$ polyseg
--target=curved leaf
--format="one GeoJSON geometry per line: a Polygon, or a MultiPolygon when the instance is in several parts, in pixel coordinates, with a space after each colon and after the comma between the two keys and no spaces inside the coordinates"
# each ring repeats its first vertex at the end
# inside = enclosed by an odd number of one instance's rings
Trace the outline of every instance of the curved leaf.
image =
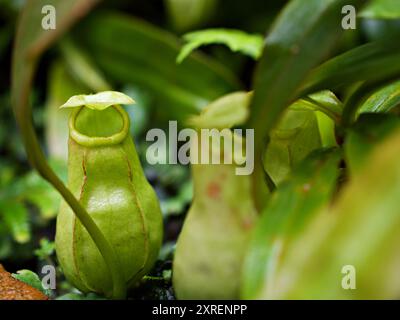
{"type": "Polygon", "coordinates": [[[180,63],[194,50],[202,46],[212,44],[222,44],[227,46],[234,52],[239,52],[258,60],[261,54],[264,42],[263,36],[256,34],[248,34],[240,30],[228,29],[207,29],[188,33],[183,36],[184,40],[187,42],[182,48],[177,58],[177,62],[180,63]]]}
{"type": "Polygon", "coordinates": [[[315,152],[299,165],[288,180],[279,187],[264,210],[253,232],[247,255],[245,260],[243,272],[242,297],[246,299],[259,299],[265,290],[269,291],[270,282],[280,263],[281,252],[286,250],[287,244],[294,235],[305,227],[307,223],[318,211],[324,205],[328,202],[334,190],[339,171],[338,166],[340,158],[340,152],[336,149],[315,152]]]}
{"type": "Polygon", "coordinates": [[[337,123],[340,123],[341,121],[343,106],[341,102],[334,93],[328,90],[324,90],[310,95],[304,98],[300,99],[293,103],[290,107],[294,109],[306,109],[318,111],[322,112],[328,116],[337,123]]]}
{"type": "Polygon", "coordinates": [[[248,126],[255,128],[256,138],[256,146],[260,144],[272,128],[277,119],[288,105],[295,100],[295,92],[311,69],[317,65],[328,53],[343,30],[339,22],[341,18],[341,8],[346,4],[356,5],[362,1],[329,0],[330,1],[310,0],[306,2],[299,0],[293,0],[287,5],[276,21],[266,40],[266,45],[255,76],[255,92],[251,107],[251,113],[248,126]]]}
{"type": "MultiPolygon", "coordinates": [[[[261,163],[263,148],[268,135],[285,109],[298,98],[303,96],[295,94],[312,68],[316,67],[329,53],[343,31],[340,22],[342,18],[341,9],[344,5],[360,5],[364,1],[328,0],[324,1],[316,0],[294,0],[289,2],[278,17],[266,39],[266,44],[255,74],[254,87],[255,92],[252,100],[250,117],[246,126],[255,129],[255,168],[253,176],[253,192],[258,209],[262,208],[264,204],[264,195],[267,191],[265,186],[263,169],[261,163]]],[[[315,92],[320,90],[308,91],[307,94],[315,92]]]]}
{"type": "Polygon", "coordinates": [[[289,107],[276,127],[271,132],[268,144],[264,153],[263,162],[265,170],[276,185],[280,184],[290,173],[291,170],[295,167],[306,157],[313,151],[322,147],[317,117],[315,111],[293,109],[289,107]]]}
{"type": "Polygon", "coordinates": [[[51,290],[43,288],[42,282],[38,275],[34,272],[30,270],[24,269],[23,270],[19,270],[16,274],[12,274],[12,277],[31,286],[32,287],[40,291],[44,294],[48,296],[52,295],[51,294],[51,290]]]}
{"type": "Polygon", "coordinates": [[[367,99],[358,110],[358,113],[377,112],[388,112],[392,109],[399,105],[400,105],[400,80],[395,80],[397,81],[392,82],[388,85],[386,85],[376,90],[367,99]]]}
{"type": "Polygon", "coordinates": [[[322,211],[320,217],[300,236],[292,244],[282,258],[282,264],[274,277],[271,291],[264,293],[261,298],[274,299],[395,299],[400,295],[400,279],[397,274],[400,267],[400,257],[398,247],[400,239],[400,212],[398,202],[400,190],[400,169],[399,158],[400,132],[396,131],[374,150],[371,156],[360,172],[356,174],[341,192],[339,197],[333,206],[327,207],[322,211]],[[356,290],[346,290],[341,286],[347,274],[342,272],[345,265],[354,267],[356,282],[356,290]]]}
{"type": "Polygon", "coordinates": [[[400,75],[400,43],[391,38],[384,40],[373,42],[357,47],[329,60],[313,70],[299,90],[298,95],[303,96],[318,91],[328,89],[332,90],[361,81],[373,81],[390,78],[396,75],[400,75]]]}

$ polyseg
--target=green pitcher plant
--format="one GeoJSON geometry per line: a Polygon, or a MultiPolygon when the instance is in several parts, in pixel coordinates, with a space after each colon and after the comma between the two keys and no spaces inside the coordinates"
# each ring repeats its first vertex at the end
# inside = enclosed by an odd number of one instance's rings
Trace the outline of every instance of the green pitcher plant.
{"type": "MultiPolygon", "coordinates": [[[[156,261],[162,240],[162,215],[156,194],[146,179],[133,142],[129,132],[130,121],[126,111],[118,104],[131,104],[135,102],[124,94],[116,92],[102,92],[95,95],[78,95],[69,99],[61,108],[74,108],[70,116],[69,127],[68,187],[87,211],[115,252],[119,262],[120,271],[127,288],[131,287],[147,273],[156,261]]],[[[65,201],[61,207],[57,220],[56,239],[56,250],[59,261],[68,280],[83,292],[94,292],[110,296],[113,288],[112,278],[102,256],[93,240],[65,201]]]]}
{"type": "MultiPolygon", "coordinates": [[[[233,162],[228,164],[192,164],[191,168],[194,185],[194,192],[195,196],[184,223],[183,228],[177,242],[173,264],[174,268],[173,277],[173,283],[177,299],[238,299],[240,292],[240,277],[244,256],[246,251],[250,233],[257,219],[256,209],[250,196],[251,188],[251,175],[236,175],[236,164],[233,162]]],[[[218,144],[213,144],[213,148],[207,150],[207,144],[201,143],[197,146],[200,138],[195,140],[190,156],[199,159],[202,152],[211,155],[215,152],[217,156],[223,157],[226,150],[218,149],[218,144]]],[[[234,144],[239,142],[243,138],[227,129],[232,138],[234,144]]],[[[234,152],[242,153],[242,149],[235,148],[234,152]]]]}

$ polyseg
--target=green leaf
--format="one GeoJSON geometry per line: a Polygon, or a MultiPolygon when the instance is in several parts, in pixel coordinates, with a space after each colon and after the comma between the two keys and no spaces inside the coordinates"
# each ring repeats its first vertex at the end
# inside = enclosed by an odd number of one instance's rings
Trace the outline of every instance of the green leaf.
{"type": "Polygon", "coordinates": [[[398,196],[400,192],[400,170],[399,157],[400,133],[398,129],[395,134],[391,135],[379,146],[377,146],[363,167],[342,190],[336,202],[322,210],[321,214],[304,233],[295,240],[282,258],[282,263],[274,278],[271,290],[260,297],[267,299],[397,299],[399,292],[400,280],[397,275],[400,267],[400,257],[398,247],[400,239],[400,214],[398,202],[398,196]],[[352,265],[356,272],[356,290],[344,290],[341,284],[346,275],[342,273],[342,267],[352,265]]]}
{"type": "Polygon", "coordinates": [[[396,80],[375,90],[367,99],[361,106],[358,110],[358,113],[377,112],[388,112],[400,104],[400,80],[396,80]]]}
{"type": "Polygon", "coordinates": [[[301,161],[313,151],[324,146],[329,147],[336,146],[335,135],[334,120],[339,124],[341,120],[342,104],[331,91],[322,91],[298,100],[289,107],[280,120],[275,128],[271,132],[269,141],[264,154],[264,168],[267,172],[275,184],[278,184],[287,177],[293,167],[297,166],[301,161]],[[330,118],[324,117],[329,114],[330,118]]]}
{"type": "Polygon", "coordinates": [[[44,294],[48,296],[52,295],[51,294],[51,290],[47,290],[43,288],[42,283],[39,277],[35,272],[29,270],[23,269],[25,270],[20,270],[15,274],[14,272],[12,275],[14,278],[31,286],[42,292],[44,294]]]}
{"type": "Polygon", "coordinates": [[[67,102],[63,104],[60,108],[73,108],[83,106],[87,107],[93,110],[104,110],[109,107],[113,105],[130,105],[135,103],[135,101],[127,95],[120,92],[112,91],[104,91],[96,94],[86,95],[76,95],[69,98],[67,102]]]}
{"type": "Polygon", "coordinates": [[[281,254],[286,248],[287,244],[294,235],[302,230],[318,211],[322,207],[328,202],[334,190],[339,171],[338,164],[341,156],[337,148],[328,150],[319,150],[308,157],[294,170],[290,178],[279,187],[264,210],[253,232],[244,265],[242,289],[242,297],[246,299],[255,299],[260,297],[264,290],[268,290],[270,280],[279,267],[281,254]]]}
{"type": "MultiPolygon", "coordinates": [[[[256,205],[259,211],[264,205],[267,189],[264,182],[264,173],[261,161],[265,141],[281,115],[288,106],[303,95],[295,94],[312,68],[316,67],[329,53],[334,46],[343,31],[340,22],[342,18],[341,9],[344,5],[357,5],[364,2],[360,0],[347,1],[343,0],[329,0],[325,1],[315,0],[293,0],[287,4],[274,23],[266,39],[264,50],[255,74],[254,93],[250,109],[250,117],[246,126],[255,130],[255,167],[253,175],[253,192],[256,205]]],[[[321,90],[308,91],[305,95],[316,92],[321,90]]],[[[325,87],[320,90],[328,89],[325,87]]]]}
{"type": "Polygon", "coordinates": [[[325,57],[343,31],[340,24],[341,14],[341,8],[345,5],[362,3],[359,1],[331,0],[328,1],[312,0],[305,2],[301,0],[294,0],[289,3],[278,17],[266,40],[266,45],[255,75],[255,92],[251,107],[251,113],[248,126],[255,128],[256,140],[256,150],[260,148],[262,142],[270,131],[285,108],[296,99],[295,94],[296,90],[309,72],[314,67],[325,57]]]}
{"type": "Polygon", "coordinates": [[[248,34],[240,30],[228,29],[207,29],[188,33],[183,36],[184,40],[187,42],[182,48],[177,58],[177,63],[181,63],[190,53],[201,46],[213,44],[222,44],[227,46],[234,52],[239,52],[258,60],[261,54],[264,40],[262,35],[254,34],[248,34]]]}
{"type": "Polygon", "coordinates": [[[329,60],[318,67],[312,70],[304,83],[300,89],[298,95],[301,96],[322,90],[329,89],[333,90],[337,88],[347,86],[362,81],[374,81],[387,79],[400,74],[400,43],[391,38],[373,42],[357,47],[329,60]]]}
{"type": "Polygon", "coordinates": [[[38,259],[43,261],[44,260],[48,259],[50,256],[54,254],[55,248],[55,243],[52,241],[50,241],[46,238],[42,238],[40,241],[40,248],[36,249],[34,252],[34,253],[38,258],[38,259]]]}
{"type": "Polygon", "coordinates": [[[316,110],[316,114],[319,130],[322,146],[326,148],[338,146],[337,145],[335,130],[335,124],[333,120],[325,114],[321,112],[317,111],[316,110]]]}
{"type": "Polygon", "coordinates": [[[23,204],[17,201],[1,200],[0,203],[0,213],[2,216],[15,241],[19,243],[27,243],[31,237],[31,233],[29,223],[29,217],[27,209],[23,204]]]}
{"type": "Polygon", "coordinates": [[[214,101],[205,108],[203,110],[200,114],[190,117],[187,122],[188,124],[197,128],[216,128],[220,129],[227,128],[243,124],[248,117],[249,111],[248,109],[252,93],[244,92],[241,91],[228,94],[214,101]]]}
{"type": "MultiPolygon", "coordinates": [[[[296,166],[314,150],[322,147],[322,145],[316,113],[309,110],[293,109],[289,107],[276,127],[270,134],[270,138],[263,157],[264,168],[276,185],[286,178],[290,172],[292,168],[296,166]]],[[[298,107],[302,102],[297,102],[298,107]]]]}
{"type": "Polygon", "coordinates": [[[400,19],[400,2],[397,0],[372,0],[358,15],[363,18],[376,19],[400,19]]]}
{"type": "Polygon", "coordinates": [[[91,57],[98,65],[109,80],[121,84],[127,84],[147,90],[156,103],[158,118],[166,120],[172,119],[185,120],[188,114],[196,113],[212,101],[227,93],[238,89],[240,84],[237,78],[226,68],[212,59],[198,53],[194,53],[178,66],[175,61],[180,49],[179,39],[170,33],[146,22],[130,16],[103,12],[91,15],[80,27],[76,37],[82,48],[91,53],[91,57]],[[117,34],[119,41],[114,41],[117,34]]]}
{"type": "Polygon", "coordinates": [[[341,122],[343,106],[339,99],[335,95],[334,93],[328,90],[324,90],[310,95],[304,98],[300,99],[293,103],[290,107],[293,109],[313,110],[322,112],[328,116],[338,124],[341,122]]]}
{"type": "Polygon", "coordinates": [[[400,119],[395,116],[384,114],[362,114],[358,120],[352,128],[350,128],[347,134],[344,146],[346,162],[349,168],[351,175],[353,175],[360,171],[368,161],[370,155],[376,146],[380,143],[396,130],[400,127],[400,119]]]}

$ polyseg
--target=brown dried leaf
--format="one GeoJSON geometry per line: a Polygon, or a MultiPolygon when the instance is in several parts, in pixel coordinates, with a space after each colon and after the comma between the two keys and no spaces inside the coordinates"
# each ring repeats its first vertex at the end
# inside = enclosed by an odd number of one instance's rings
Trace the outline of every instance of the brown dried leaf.
{"type": "Polygon", "coordinates": [[[48,297],[38,290],[12,277],[12,275],[4,269],[0,263],[0,300],[48,300],[48,297]]]}

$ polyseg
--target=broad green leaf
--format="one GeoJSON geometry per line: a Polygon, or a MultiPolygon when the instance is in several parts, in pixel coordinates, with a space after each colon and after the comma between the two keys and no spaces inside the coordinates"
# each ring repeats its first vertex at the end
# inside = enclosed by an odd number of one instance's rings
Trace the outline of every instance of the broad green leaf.
{"type": "Polygon", "coordinates": [[[2,215],[5,225],[7,226],[15,241],[19,243],[26,243],[30,240],[31,236],[29,221],[29,216],[27,208],[21,203],[17,201],[9,200],[0,200],[0,214],[2,215]]]}
{"type": "Polygon", "coordinates": [[[379,88],[374,91],[362,105],[358,110],[358,113],[375,112],[388,112],[392,109],[400,105],[400,79],[395,81],[389,84],[379,88]]]}
{"type": "Polygon", "coordinates": [[[373,42],[357,47],[329,60],[313,70],[299,90],[299,96],[303,96],[318,91],[328,89],[333,90],[337,88],[347,86],[362,81],[374,81],[387,79],[400,74],[400,42],[390,39],[373,42]]]}
{"type": "Polygon", "coordinates": [[[109,107],[113,105],[130,105],[136,103],[133,99],[126,95],[120,92],[112,91],[104,91],[96,94],[84,95],[76,95],[69,98],[67,102],[63,104],[60,108],[73,108],[83,106],[87,107],[94,110],[104,110],[109,107]]]}
{"type": "Polygon", "coordinates": [[[306,2],[302,0],[294,0],[289,3],[278,17],[267,37],[264,51],[255,75],[255,92],[251,107],[251,113],[248,126],[255,129],[256,139],[256,150],[260,151],[260,146],[284,110],[295,98],[295,92],[311,69],[317,65],[327,54],[343,31],[341,27],[341,8],[345,5],[357,5],[363,1],[328,0],[330,1],[310,0],[306,2]]]}
{"type": "MultiPolygon", "coordinates": [[[[286,108],[298,98],[303,96],[295,94],[312,68],[316,67],[328,55],[343,31],[340,22],[342,18],[341,9],[344,5],[354,5],[363,4],[361,0],[348,1],[344,0],[328,0],[324,1],[316,0],[293,0],[288,3],[276,20],[266,39],[264,50],[255,74],[254,87],[254,95],[250,109],[250,117],[246,126],[255,130],[255,168],[253,176],[253,192],[256,205],[259,210],[265,205],[264,195],[267,191],[264,181],[264,174],[261,161],[265,140],[286,108]]],[[[309,94],[320,90],[308,91],[309,94]]],[[[328,89],[324,86],[321,90],[328,89]]]]}
{"type": "Polygon", "coordinates": [[[76,39],[82,48],[91,53],[91,57],[98,65],[109,80],[119,84],[128,84],[147,90],[154,100],[157,107],[157,114],[160,119],[171,119],[184,120],[188,114],[198,113],[204,107],[222,95],[238,89],[240,85],[234,75],[222,65],[203,55],[196,53],[187,58],[183,63],[178,65],[175,61],[180,49],[179,39],[172,34],[137,18],[123,15],[103,12],[93,15],[84,21],[77,31],[76,39]],[[119,40],[115,42],[117,36],[119,40]]]}
{"type": "MultiPolygon", "coordinates": [[[[374,97],[379,89],[387,85],[387,80],[379,80],[377,81],[368,81],[361,83],[355,85],[346,100],[343,109],[343,123],[345,127],[347,127],[356,121],[357,117],[360,112],[360,108],[366,103],[368,108],[374,109],[377,102],[374,97]]],[[[389,110],[397,105],[396,88],[390,88],[389,91],[394,91],[393,97],[388,97],[387,95],[388,93],[386,89],[381,92],[380,98],[386,97],[388,104],[385,105],[389,110]]],[[[384,107],[380,111],[385,112],[384,107]]],[[[379,105],[377,108],[379,112],[379,105]]]]}
{"type": "Polygon", "coordinates": [[[271,279],[281,263],[280,258],[281,253],[286,250],[287,243],[299,232],[303,229],[318,211],[322,207],[328,202],[334,190],[339,171],[338,166],[340,154],[336,148],[328,150],[319,150],[308,157],[293,171],[291,175],[277,190],[264,210],[252,234],[251,240],[244,264],[242,290],[242,297],[246,299],[260,298],[262,293],[269,288],[271,279]]]}
{"type": "Polygon", "coordinates": [[[318,111],[322,112],[328,116],[338,124],[340,124],[343,110],[343,106],[339,99],[335,95],[334,93],[328,90],[323,90],[325,91],[318,92],[298,100],[291,105],[291,108],[296,109],[306,109],[318,111]]]}
{"type": "Polygon", "coordinates": [[[400,127],[400,119],[395,116],[384,114],[362,114],[358,120],[352,128],[350,128],[347,134],[344,146],[346,163],[350,171],[351,175],[357,174],[368,161],[370,155],[376,146],[380,143],[396,130],[400,127]]]}
{"type": "Polygon", "coordinates": [[[293,110],[314,110],[319,129],[319,133],[323,147],[332,147],[337,145],[335,134],[335,125],[340,125],[342,120],[343,105],[340,100],[336,97],[334,93],[328,90],[318,92],[298,100],[292,104],[289,108],[293,110]]]}
{"type": "Polygon", "coordinates": [[[400,2],[397,0],[372,0],[358,15],[363,18],[376,19],[400,19],[400,2]]]}
{"type": "Polygon", "coordinates": [[[252,94],[253,93],[243,92],[242,91],[228,94],[218,99],[210,104],[198,115],[193,116],[188,119],[187,123],[197,128],[215,128],[219,129],[230,128],[234,126],[241,125],[247,120],[249,111],[248,108],[252,94]]]}
{"type": "Polygon", "coordinates": [[[22,270],[18,270],[16,274],[12,274],[12,277],[33,287],[40,291],[46,295],[49,296],[51,295],[51,291],[43,288],[42,283],[38,275],[34,272],[29,270],[24,269],[22,270]]]}
{"type": "Polygon", "coordinates": [[[290,172],[292,168],[296,166],[314,150],[322,147],[322,143],[319,132],[319,128],[316,115],[314,111],[306,110],[294,110],[290,107],[281,119],[275,129],[271,130],[270,139],[263,157],[264,168],[276,185],[286,178],[290,172]]]}
{"type": "Polygon", "coordinates": [[[400,279],[397,274],[400,267],[400,253],[397,246],[400,240],[400,209],[398,203],[400,191],[400,169],[399,158],[400,132],[398,131],[389,137],[375,149],[363,167],[342,190],[334,205],[329,206],[324,209],[318,219],[314,221],[308,230],[294,241],[282,258],[282,264],[274,276],[272,288],[261,297],[270,299],[397,299],[400,293],[400,279]],[[356,281],[356,290],[345,290],[342,286],[343,281],[346,282],[346,272],[343,273],[343,266],[354,266],[356,281]]]}
{"type": "Polygon", "coordinates": [[[177,62],[180,63],[194,50],[201,46],[213,44],[222,44],[227,46],[234,52],[239,52],[255,59],[259,58],[262,52],[264,40],[262,35],[254,34],[248,34],[240,30],[228,29],[206,29],[185,34],[183,37],[186,43],[182,48],[177,58],[177,62]]]}

